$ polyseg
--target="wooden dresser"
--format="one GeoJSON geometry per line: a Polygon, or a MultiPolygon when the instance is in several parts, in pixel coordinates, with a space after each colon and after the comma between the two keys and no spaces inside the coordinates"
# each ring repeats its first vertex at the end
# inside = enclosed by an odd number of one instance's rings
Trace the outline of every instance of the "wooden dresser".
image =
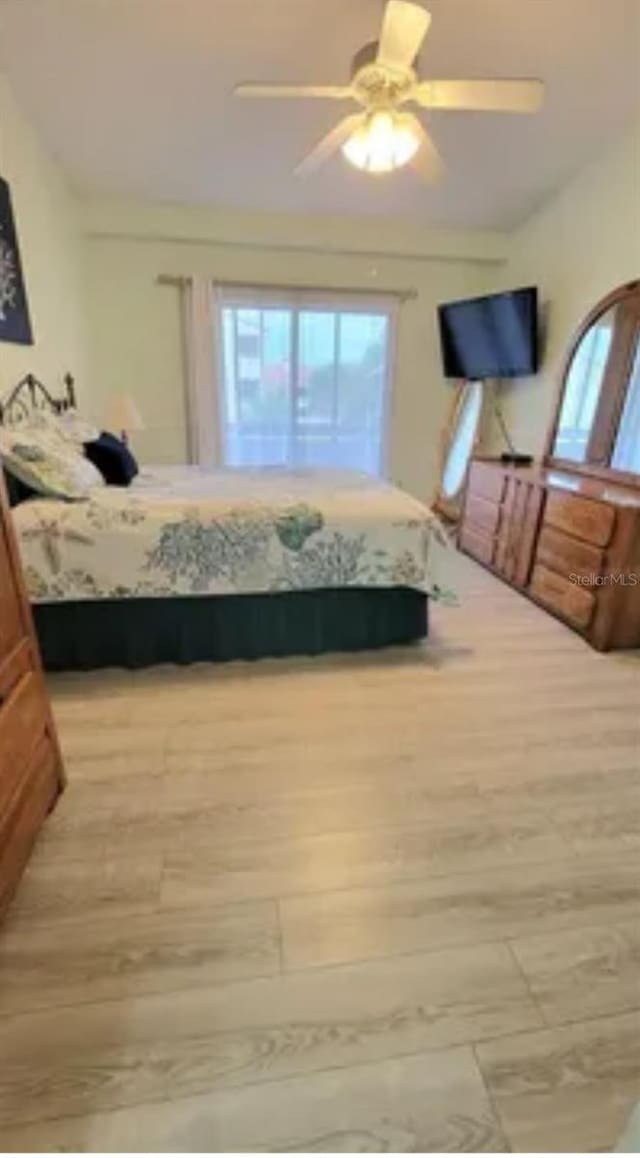
{"type": "Polygon", "coordinates": [[[477,458],[471,464],[458,541],[460,548],[575,629],[594,647],[600,650],[640,647],[640,489],[550,467],[512,467],[490,458],[477,458]]]}
{"type": "Polygon", "coordinates": [[[28,603],[22,582],[18,554],[0,468],[0,919],[7,906],[27,861],[36,836],[63,786],[63,771],[57,739],[45,686],[28,603]]]}

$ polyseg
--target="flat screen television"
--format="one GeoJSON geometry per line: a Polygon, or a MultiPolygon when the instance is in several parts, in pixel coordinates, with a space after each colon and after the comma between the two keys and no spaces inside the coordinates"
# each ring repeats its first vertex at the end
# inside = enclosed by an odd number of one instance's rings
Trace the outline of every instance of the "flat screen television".
{"type": "Polygon", "coordinates": [[[443,364],[445,377],[460,379],[512,378],[536,373],[538,368],[538,307],[536,287],[526,287],[507,292],[439,305],[438,312],[443,364]]]}

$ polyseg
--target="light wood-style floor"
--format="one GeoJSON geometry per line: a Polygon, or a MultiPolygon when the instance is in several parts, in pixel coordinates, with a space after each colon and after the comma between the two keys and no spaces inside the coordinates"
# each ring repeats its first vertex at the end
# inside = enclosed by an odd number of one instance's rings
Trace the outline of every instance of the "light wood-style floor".
{"type": "Polygon", "coordinates": [[[435,610],[429,645],[357,657],[60,677],[50,681],[71,783],[44,833],[0,937],[0,1136],[4,1150],[592,1150],[612,1147],[640,1090],[640,667],[637,655],[597,655],[566,629],[468,562],[460,560],[464,606],[435,610]]]}

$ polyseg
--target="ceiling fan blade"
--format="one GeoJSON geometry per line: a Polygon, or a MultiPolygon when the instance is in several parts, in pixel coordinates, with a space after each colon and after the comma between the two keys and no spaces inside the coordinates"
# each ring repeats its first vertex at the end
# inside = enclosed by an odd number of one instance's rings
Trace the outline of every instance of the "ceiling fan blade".
{"type": "Polygon", "coordinates": [[[353,96],[351,86],[337,86],[289,85],[253,83],[243,83],[236,86],[233,91],[235,96],[254,98],[298,98],[347,99],[353,96]]]}
{"type": "Polygon", "coordinates": [[[418,53],[431,21],[431,15],[420,5],[403,0],[387,0],[378,48],[377,59],[380,63],[396,69],[405,69],[411,67],[418,53]]]}
{"type": "Polygon", "coordinates": [[[491,80],[439,80],[420,82],[414,87],[409,98],[424,107],[436,109],[532,113],[539,109],[544,95],[544,84],[538,80],[495,79],[491,80]]]}
{"type": "Polygon", "coordinates": [[[325,136],[294,170],[296,176],[303,178],[311,174],[327,161],[341,146],[347,139],[365,120],[364,115],[356,113],[343,119],[325,136]]]}
{"type": "Polygon", "coordinates": [[[409,114],[413,128],[420,140],[419,148],[410,162],[413,168],[418,172],[425,182],[432,184],[438,182],[445,174],[445,165],[433,140],[416,116],[409,114]]]}

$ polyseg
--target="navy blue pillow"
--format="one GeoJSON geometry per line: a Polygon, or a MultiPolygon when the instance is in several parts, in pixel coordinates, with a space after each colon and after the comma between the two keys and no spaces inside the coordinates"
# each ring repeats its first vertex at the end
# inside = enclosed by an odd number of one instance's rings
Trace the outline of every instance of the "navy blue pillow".
{"type": "Polygon", "coordinates": [[[111,433],[102,431],[98,439],[84,444],[85,455],[101,473],[105,481],[109,485],[125,487],[129,486],[134,477],[138,474],[139,469],[135,458],[127,446],[119,439],[111,433]]]}

